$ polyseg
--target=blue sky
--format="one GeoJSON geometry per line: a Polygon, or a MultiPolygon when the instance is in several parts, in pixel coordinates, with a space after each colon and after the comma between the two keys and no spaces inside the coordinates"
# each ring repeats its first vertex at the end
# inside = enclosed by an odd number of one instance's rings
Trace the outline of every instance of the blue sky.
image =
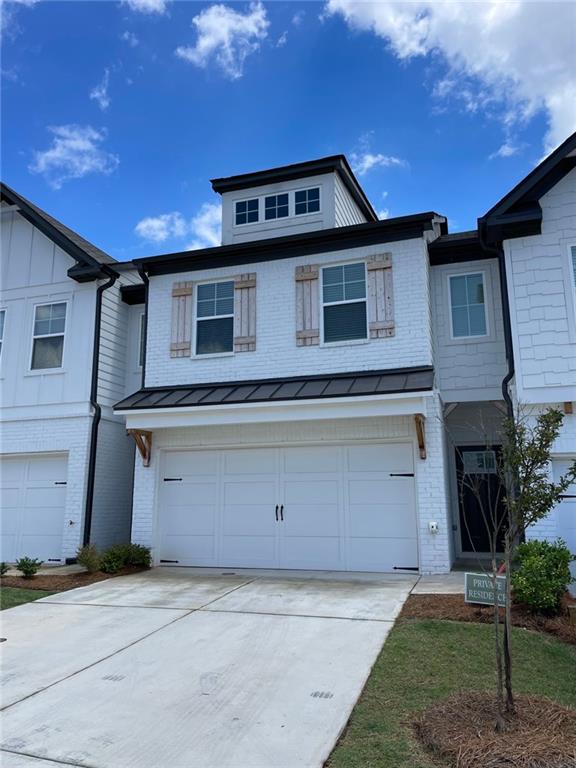
{"type": "Polygon", "coordinates": [[[209,179],[342,152],[350,158],[375,209],[390,217],[432,209],[449,216],[451,231],[474,227],[476,219],[576,127],[575,5],[568,3],[404,4],[398,3],[356,4],[348,0],[224,4],[146,0],[119,2],[12,2],[3,16],[2,179],[119,260],[217,243],[218,198],[211,191],[209,179]]]}

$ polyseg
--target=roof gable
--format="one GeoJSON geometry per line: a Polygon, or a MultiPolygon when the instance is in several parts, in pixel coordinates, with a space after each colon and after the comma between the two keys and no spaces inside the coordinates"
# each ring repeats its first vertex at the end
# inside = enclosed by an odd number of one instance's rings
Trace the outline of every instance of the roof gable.
{"type": "Polygon", "coordinates": [[[483,216],[477,222],[486,242],[491,243],[499,242],[505,239],[540,234],[541,230],[542,212],[539,199],[576,166],[576,133],[574,133],[535,168],[483,216]]]}

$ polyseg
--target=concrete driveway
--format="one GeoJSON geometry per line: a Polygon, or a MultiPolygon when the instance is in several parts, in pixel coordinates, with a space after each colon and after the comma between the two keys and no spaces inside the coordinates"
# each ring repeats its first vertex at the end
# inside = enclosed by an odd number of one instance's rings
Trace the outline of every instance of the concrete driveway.
{"type": "Polygon", "coordinates": [[[166,568],[109,580],[2,612],[2,663],[2,765],[8,768],[55,768],[62,765],[92,768],[294,768],[323,765],[342,730],[394,620],[418,577],[404,576],[166,568]]]}

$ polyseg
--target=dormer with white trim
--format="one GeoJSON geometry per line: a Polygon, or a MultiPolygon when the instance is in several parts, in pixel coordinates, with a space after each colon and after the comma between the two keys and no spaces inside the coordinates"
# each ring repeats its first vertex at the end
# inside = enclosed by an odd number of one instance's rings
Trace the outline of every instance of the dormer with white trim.
{"type": "Polygon", "coordinates": [[[238,243],[377,221],[378,217],[354,175],[344,155],[337,155],[320,159],[257,172],[216,179],[211,181],[213,190],[222,196],[222,245],[238,243]]]}

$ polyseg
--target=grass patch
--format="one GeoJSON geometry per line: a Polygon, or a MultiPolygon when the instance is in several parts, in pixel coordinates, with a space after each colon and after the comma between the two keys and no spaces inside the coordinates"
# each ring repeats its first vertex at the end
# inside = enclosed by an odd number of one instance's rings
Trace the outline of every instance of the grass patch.
{"type": "MultiPolygon", "coordinates": [[[[412,725],[418,711],[460,689],[492,690],[495,684],[492,626],[433,620],[404,620],[393,628],[377,661],[345,731],[327,763],[328,768],[437,768],[448,764],[431,758],[421,747],[414,735],[412,725]]],[[[513,629],[515,689],[518,693],[544,696],[565,705],[576,707],[576,649],[548,636],[519,629],[513,629]]]]}
{"type": "Polygon", "coordinates": [[[20,588],[2,587],[0,590],[0,610],[11,608],[54,594],[54,592],[48,591],[44,591],[20,588]]]}

